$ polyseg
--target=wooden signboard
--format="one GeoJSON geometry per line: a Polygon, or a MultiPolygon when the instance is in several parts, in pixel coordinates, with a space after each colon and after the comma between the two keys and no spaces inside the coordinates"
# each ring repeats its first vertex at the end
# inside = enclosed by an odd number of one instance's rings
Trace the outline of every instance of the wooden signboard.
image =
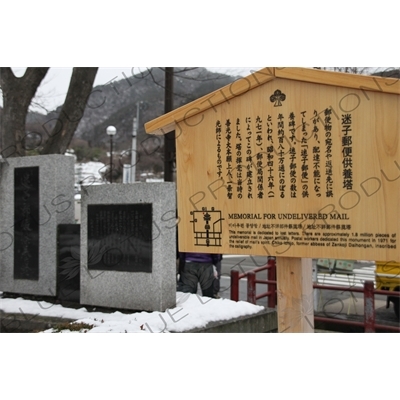
{"type": "Polygon", "coordinates": [[[269,255],[282,257],[359,259],[400,261],[400,116],[400,82],[394,79],[354,75],[298,68],[265,68],[146,124],[146,131],[151,134],[164,134],[175,129],[177,153],[177,178],[179,226],[179,246],[182,251],[233,254],[269,255]]]}
{"type": "Polygon", "coordinates": [[[400,122],[400,84],[398,80],[296,68],[265,68],[146,124],[146,132],[153,134],[165,134],[175,129],[177,153],[177,179],[180,251],[231,254],[271,255],[277,258],[278,332],[313,332],[313,294],[311,258],[363,259],[400,261],[399,225],[400,207],[400,122]]]}

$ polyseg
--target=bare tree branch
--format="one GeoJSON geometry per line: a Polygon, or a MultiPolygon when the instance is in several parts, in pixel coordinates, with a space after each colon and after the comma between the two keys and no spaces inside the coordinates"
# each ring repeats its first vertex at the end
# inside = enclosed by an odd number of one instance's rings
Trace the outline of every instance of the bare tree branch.
{"type": "Polygon", "coordinates": [[[78,67],[73,69],[73,72],[65,101],[55,125],[49,137],[42,150],[41,154],[64,154],[68,147],[71,141],[75,131],[81,119],[82,119],[87,102],[92,90],[94,81],[99,67],[86,68],[78,67]]]}
{"type": "Polygon", "coordinates": [[[3,116],[2,139],[3,156],[8,157],[17,157],[25,155],[24,141],[25,133],[25,121],[29,106],[40,84],[49,70],[49,67],[42,67],[38,68],[30,67],[26,69],[24,76],[17,78],[10,67],[0,67],[0,84],[2,89],[3,101],[3,116]]]}

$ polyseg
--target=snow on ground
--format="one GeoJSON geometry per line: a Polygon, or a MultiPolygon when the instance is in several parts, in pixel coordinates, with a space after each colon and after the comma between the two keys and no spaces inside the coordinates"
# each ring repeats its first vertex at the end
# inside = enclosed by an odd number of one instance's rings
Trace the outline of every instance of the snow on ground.
{"type": "MultiPolygon", "coordinates": [[[[0,375],[6,386],[19,398],[31,397],[34,393],[42,397],[55,396],[63,400],[78,393],[80,398],[113,399],[165,397],[167,393],[179,396],[182,390],[190,389],[190,397],[196,400],[204,397],[203,382],[209,382],[213,397],[255,398],[266,395],[280,398],[283,389],[287,398],[301,396],[316,400],[327,387],[334,398],[342,396],[344,382],[327,379],[326,372],[334,361],[339,369],[350,370],[352,381],[360,383],[346,387],[349,397],[356,396],[366,387],[365,382],[371,374],[371,365],[378,365],[382,352],[382,335],[345,334],[297,335],[240,334],[176,335],[60,335],[10,334],[1,336],[1,352],[0,375]],[[313,389],[308,385],[303,382],[312,382],[313,389]]],[[[177,292],[177,306],[165,312],[113,313],[89,312],[84,308],[76,310],[45,302],[0,298],[0,309],[5,312],[68,318],[94,325],[90,332],[134,332],[143,333],[180,331],[201,327],[212,321],[222,320],[257,313],[264,308],[245,302],[236,302],[226,299],[213,299],[177,292]]],[[[375,369],[373,373],[375,382],[384,382],[387,377],[387,369],[375,369]]],[[[378,399],[382,384],[368,386],[369,399],[378,399]]],[[[396,335],[385,335],[385,349],[396,349],[396,335]],[[388,346],[388,338],[393,339],[388,346]]]]}
{"type": "MultiPolygon", "coordinates": [[[[176,307],[162,312],[138,312],[130,314],[120,312],[106,313],[93,311],[89,312],[86,308],[74,309],[42,301],[27,300],[20,298],[14,299],[0,298],[0,309],[6,313],[20,313],[31,316],[46,316],[72,319],[79,323],[83,323],[94,326],[87,332],[100,333],[156,333],[179,332],[205,327],[209,322],[222,321],[258,313],[265,308],[242,301],[236,302],[226,299],[213,299],[196,295],[177,292],[177,300],[176,307]]],[[[51,328],[45,333],[54,333],[51,328]]],[[[63,329],[64,334],[72,332],[63,329]]]]}

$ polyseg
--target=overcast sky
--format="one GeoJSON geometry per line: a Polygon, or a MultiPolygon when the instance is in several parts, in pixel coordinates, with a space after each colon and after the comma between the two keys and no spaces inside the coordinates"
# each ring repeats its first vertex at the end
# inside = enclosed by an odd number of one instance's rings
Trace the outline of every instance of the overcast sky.
{"type": "MultiPolygon", "coordinates": [[[[39,105],[32,104],[30,109],[37,112],[46,113],[43,107],[48,111],[52,111],[57,107],[63,104],[68,88],[72,72],[72,67],[51,67],[39,88],[35,99],[39,105]]],[[[133,75],[142,71],[147,67],[100,67],[95,79],[94,86],[131,77],[133,75]]],[[[265,67],[206,67],[208,70],[236,76],[246,76],[257,70],[264,68],[265,67]]],[[[22,76],[27,67],[12,67],[16,76],[22,76]]],[[[3,100],[0,94],[0,106],[3,106],[3,100]]],[[[379,67],[370,67],[375,69],[379,67]]]]}
{"type": "MultiPolygon", "coordinates": [[[[40,87],[37,93],[37,100],[49,111],[53,110],[64,102],[72,72],[72,67],[54,67],[49,70],[40,87]]],[[[94,86],[104,84],[122,79],[126,76],[128,78],[146,67],[100,67],[95,79],[94,86]]],[[[247,76],[253,71],[260,69],[264,67],[205,67],[214,72],[218,72],[236,75],[247,76]]],[[[18,76],[22,76],[27,67],[13,67],[14,73],[18,76]]],[[[45,111],[39,107],[31,107],[31,109],[42,113],[45,111]]],[[[0,105],[2,105],[2,98],[0,98],[0,105]]]]}

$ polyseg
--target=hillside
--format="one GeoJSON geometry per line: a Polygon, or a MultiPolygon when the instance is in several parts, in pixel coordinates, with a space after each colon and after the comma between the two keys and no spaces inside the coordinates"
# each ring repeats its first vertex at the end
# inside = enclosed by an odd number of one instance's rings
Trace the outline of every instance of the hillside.
{"type": "MultiPolygon", "coordinates": [[[[164,114],[164,88],[165,72],[159,68],[153,68],[143,73],[128,77],[107,84],[94,87],[87,106],[78,127],[70,147],[76,151],[79,161],[100,160],[106,163],[107,157],[106,153],[109,149],[109,138],[106,133],[107,126],[113,125],[117,128],[117,133],[113,140],[115,151],[126,152],[129,160],[129,150],[131,146],[133,126],[133,119],[137,114],[137,105],[140,101],[140,107],[137,146],[138,152],[142,154],[140,169],[149,170],[153,169],[152,164],[158,169],[163,167],[162,154],[163,138],[146,135],[144,129],[144,123],[164,114]]],[[[213,73],[204,68],[186,68],[176,67],[174,79],[174,95],[173,104],[175,109],[183,105],[232,82],[238,78],[223,74],[213,73]]],[[[38,113],[30,112],[27,117],[27,131],[31,133],[31,138],[27,142],[27,147],[40,148],[41,141],[44,142],[55,123],[61,110],[61,106],[46,115],[38,113]]]]}
{"type": "MultiPolygon", "coordinates": [[[[140,74],[113,82],[107,85],[97,86],[94,89],[74,138],[85,140],[93,147],[104,145],[108,146],[108,138],[106,134],[106,127],[113,124],[117,129],[117,133],[114,139],[117,148],[123,150],[130,141],[133,128],[133,119],[136,114],[137,102],[141,102],[140,117],[138,132],[138,143],[146,138],[144,128],[144,123],[157,117],[164,113],[164,71],[158,68],[154,68],[145,74],[140,74]]],[[[204,68],[197,68],[183,73],[176,73],[174,81],[174,108],[177,108],[210,92],[226,85],[235,80],[234,77],[209,72],[204,68]]],[[[46,116],[46,121],[56,118],[61,109],[61,107],[46,116]]],[[[179,66],[174,70],[179,71],[179,66]]]]}
{"type": "MultiPolygon", "coordinates": [[[[146,72],[115,81],[111,83],[94,87],[88,103],[71,145],[80,161],[98,160],[107,163],[108,157],[106,153],[109,149],[109,138],[106,133],[107,126],[113,125],[118,129],[113,141],[115,151],[126,152],[127,156],[122,162],[129,163],[129,150],[131,146],[131,137],[133,129],[133,119],[136,115],[138,102],[140,102],[139,124],[138,128],[137,149],[141,156],[141,162],[138,166],[138,170],[163,170],[163,137],[157,137],[146,135],[144,129],[144,123],[164,114],[164,86],[165,72],[159,68],[153,68],[146,72]]],[[[184,69],[176,66],[174,84],[174,108],[177,108],[206,94],[218,89],[232,82],[238,78],[222,74],[213,73],[202,67],[184,69]]],[[[30,140],[26,141],[27,147],[40,148],[41,140],[43,143],[56,121],[61,107],[46,115],[30,112],[27,117],[27,131],[32,133],[30,140]]],[[[386,70],[373,74],[399,78],[399,70],[386,70]]],[[[0,121],[2,111],[0,106],[0,121]]]]}

